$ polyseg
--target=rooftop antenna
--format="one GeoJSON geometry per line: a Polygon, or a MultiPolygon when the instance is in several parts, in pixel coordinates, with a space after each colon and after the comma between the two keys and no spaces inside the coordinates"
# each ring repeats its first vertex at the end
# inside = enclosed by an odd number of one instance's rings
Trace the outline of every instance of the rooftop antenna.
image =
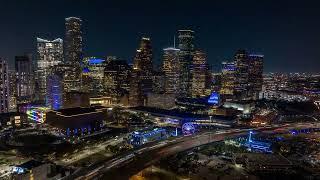
{"type": "Polygon", "coordinates": [[[173,39],[174,41],[174,49],[175,47],[175,34],[173,39]]]}

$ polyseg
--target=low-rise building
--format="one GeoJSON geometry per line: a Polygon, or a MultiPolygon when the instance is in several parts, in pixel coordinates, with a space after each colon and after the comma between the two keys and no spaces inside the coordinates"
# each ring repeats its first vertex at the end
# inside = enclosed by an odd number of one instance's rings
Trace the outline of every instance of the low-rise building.
{"type": "Polygon", "coordinates": [[[46,116],[47,119],[46,122],[52,126],[57,128],[61,130],[61,132],[67,136],[76,136],[80,134],[89,134],[96,131],[100,130],[103,126],[104,121],[107,117],[108,109],[107,107],[99,106],[87,108],[80,107],[56,110],[47,111],[46,116]]]}
{"type": "Polygon", "coordinates": [[[233,157],[233,162],[236,164],[244,166],[247,170],[252,171],[262,171],[264,172],[289,170],[293,165],[289,160],[284,157],[280,155],[272,154],[252,153],[236,153],[233,157]]]}

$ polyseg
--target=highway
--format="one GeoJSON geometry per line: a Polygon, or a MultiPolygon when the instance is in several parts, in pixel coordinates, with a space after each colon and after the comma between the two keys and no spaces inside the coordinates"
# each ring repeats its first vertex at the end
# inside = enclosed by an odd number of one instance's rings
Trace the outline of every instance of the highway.
{"type": "MultiPolygon", "coordinates": [[[[65,179],[76,179],[80,180],[87,179],[129,179],[133,175],[145,168],[153,164],[163,158],[177,153],[182,152],[195,147],[213,142],[220,141],[225,139],[239,136],[247,134],[250,129],[233,129],[223,131],[209,132],[201,133],[196,135],[184,137],[180,137],[173,140],[169,140],[163,141],[149,147],[145,147],[116,157],[110,160],[103,163],[94,165],[87,168],[83,168],[72,175],[65,179]]],[[[287,132],[291,129],[304,128],[311,128],[320,127],[320,124],[316,123],[297,123],[295,124],[291,124],[279,125],[261,128],[254,128],[251,130],[258,130],[262,132],[273,132],[282,133],[287,132]]]]}

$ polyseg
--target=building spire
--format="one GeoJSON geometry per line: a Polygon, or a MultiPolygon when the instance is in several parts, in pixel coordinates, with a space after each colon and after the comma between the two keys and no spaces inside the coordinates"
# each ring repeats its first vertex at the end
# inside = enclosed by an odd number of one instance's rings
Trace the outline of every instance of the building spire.
{"type": "Polygon", "coordinates": [[[173,39],[174,41],[174,49],[175,47],[175,34],[173,39]]]}

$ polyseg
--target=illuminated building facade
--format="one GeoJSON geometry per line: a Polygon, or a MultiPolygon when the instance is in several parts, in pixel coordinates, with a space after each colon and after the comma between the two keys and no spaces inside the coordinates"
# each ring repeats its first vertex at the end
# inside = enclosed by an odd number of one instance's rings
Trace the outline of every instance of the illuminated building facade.
{"type": "Polygon", "coordinates": [[[9,79],[8,66],[7,62],[1,59],[0,60],[0,113],[5,113],[9,112],[9,79]]]}
{"type": "Polygon", "coordinates": [[[15,57],[15,61],[16,79],[17,103],[30,103],[32,99],[33,93],[33,88],[32,90],[33,84],[32,68],[32,60],[30,56],[25,56],[27,55],[23,56],[17,56],[15,57]]]}
{"type": "Polygon", "coordinates": [[[9,79],[9,112],[15,112],[17,109],[17,85],[16,80],[17,82],[16,78],[17,80],[16,71],[14,70],[10,70],[8,71],[9,79]]]}
{"type": "Polygon", "coordinates": [[[212,92],[208,100],[208,104],[212,105],[217,106],[220,104],[220,94],[217,92],[212,92]]]}
{"type": "Polygon", "coordinates": [[[81,63],[83,54],[82,49],[82,33],[81,29],[82,21],[80,18],[74,17],[70,17],[65,19],[66,34],[65,35],[65,62],[71,66],[70,72],[68,75],[68,81],[70,81],[71,85],[70,89],[68,90],[79,90],[81,87],[81,63]]]}
{"type": "Polygon", "coordinates": [[[251,114],[253,111],[255,107],[255,104],[252,102],[243,101],[239,101],[235,102],[231,101],[229,102],[225,102],[223,105],[223,107],[228,108],[232,108],[242,112],[245,115],[251,114]]]}
{"type": "Polygon", "coordinates": [[[47,79],[48,77],[51,73],[52,68],[62,62],[63,58],[63,40],[58,38],[52,41],[47,40],[39,38],[37,38],[37,59],[36,84],[36,88],[38,97],[37,98],[42,101],[45,101],[47,84],[47,79]]]}
{"type": "Polygon", "coordinates": [[[262,90],[263,80],[263,62],[264,56],[262,55],[256,55],[250,54],[249,57],[249,83],[251,88],[250,89],[250,95],[252,98],[253,99],[257,99],[259,95],[259,94],[262,90]]]}
{"type": "Polygon", "coordinates": [[[86,57],[88,58],[84,58],[85,69],[86,67],[88,71],[84,72],[88,76],[86,81],[85,82],[83,78],[83,85],[81,86],[88,86],[87,88],[90,95],[96,96],[101,95],[104,93],[104,72],[106,65],[105,60],[103,59],[92,57],[86,57]]]}
{"type": "Polygon", "coordinates": [[[235,91],[236,98],[239,100],[247,99],[248,97],[248,92],[250,84],[249,83],[249,62],[248,53],[244,50],[238,50],[235,55],[236,74],[235,91]]]}
{"type": "Polygon", "coordinates": [[[54,110],[58,110],[58,109],[62,108],[63,98],[63,80],[61,75],[57,74],[51,74],[53,75],[49,75],[47,81],[47,96],[46,101],[47,107],[48,107],[54,110]]]}
{"type": "Polygon", "coordinates": [[[142,90],[142,83],[140,78],[139,77],[141,76],[141,72],[135,69],[134,68],[131,74],[130,84],[129,101],[129,105],[134,107],[139,106],[143,106],[144,104],[145,97],[142,90]]]}
{"type": "Polygon", "coordinates": [[[179,86],[179,96],[182,97],[187,97],[191,96],[192,79],[191,68],[193,58],[194,48],[194,31],[190,30],[179,30],[178,33],[178,39],[179,43],[178,48],[180,49],[179,56],[179,77],[180,81],[179,86]]]}
{"type": "Polygon", "coordinates": [[[167,48],[163,49],[163,64],[162,71],[164,72],[165,80],[164,88],[166,94],[175,94],[178,92],[179,88],[179,54],[180,50],[175,48],[167,48]]]}
{"type": "Polygon", "coordinates": [[[149,107],[159,108],[164,109],[173,109],[171,108],[175,107],[175,94],[165,94],[149,93],[147,96],[147,102],[146,106],[149,107]]]}
{"type": "Polygon", "coordinates": [[[168,137],[168,133],[167,133],[166,129],[160,128],[154,128],[156,129],[141,131],[136,131],[131,134],[129,139],[129,143],[134,146],[139,146],[147,143],[150,142],[164,139],[168,137]]]}
{"type": "Polygon", "coordinates": [[[90,106],[89,93],[76,91],[72,91],[68,92],[65,92],[63,104],[63,108],[67,108],[84,107],[88,107],[90,106]]]}
{"type": "Polygon", "coordinates": [[[226,99],[228,99],[228,95],[230,99],[234,94],[236,78],[235,74],[236,72],[236,67],[234,62],[222,62],[222,70],[221,81],[221,85],[220,94],[226,99]]]}
{"type": "Polygon", "coordinates": [[[114,95],[119,92],[123,92],[128,93],[130,88],[130,82],[129,80],[131,69],[130,67],[125,60],[124,60],[111,59],[107,60],[106,66],[104,70],[104,85],[106,92],[112,94],[110,95],[114,95]]]}
{"type": "Polygon", "coordinates": [[[165,79],[164,73],[160,71],[154,71],[152,77],[152,92],[155,93],[162,94],[164,93],[165,79]]]}
{"type": "Polygon", "coordinates": [[[137,49],[136,54],[133,61],[133,68],[131,76],[130,84],[129,101],[129,105],[132,106],[142,106],[144,103],[144,101],[146,94],[152,92],[152,83],[153,85],[152,78],[153,73],[152,54],[152,48],[150,38],[145,38],[144,36],[141,40],[140,46],[138,50],[137,49]]]}
{"type": "Polygon", "coordinates": [[[74,108],[69,108],[57,110],[56,111],[52,110],[47,112],[47,116],[46,123],[61,130],[61,134],[62,133],[69,137],[73,136],[73,137],[85,135],[90,134],[103,128],[103,122],[108,112],[108,108],[104,107],[92,107],[88,108],[80,107],[76,107],[74,108]]]}
{"type": "Polygon", "coordinates": [[[49,108],[41,106],[28,106],[27,109],[26,113],[29,121],[34,121],[40,123],[44,123],[46,120],[46,113],[48,112],[49,108]]]}
{"type": "Polygon", "coordinates": [[[196,97],[207,96],[206,91],[208,75],[208,71],[209,69],[206,58],[206,54],[202,51],[198,50],[197,49],[194,53],[192,65],[192,97],[196,97]]]}
{"type": "Polygon", "coordinates": [[[105,96],[102,96],[98,97],[90,97],[90,105],[100,105],[105,107],[109,107],[113,105],[113,101],[112,97],[105,96]]]}
{"type": "Polygon", "coordinates": [[[146,73],[152,73],[153,69],[152,58],[152,49],[151,42],[150,38],[143,37],[141,40],[139,49],[137,50],[136,55],[133,62],[133,68],[146,73]]]}
{"type": "Polygon", "coordinates": [[[133,61],[133,69],[140,72],[138,77],[136,78],[139,78],[141,82],[141,87],[144,95],[145,94],[152,92],[152,80],[153,68],[152,55],[153,57],[152,50],[151,42],[150,38],[143,37],[141,40],[139,49],[136,52],[136,54],[133,61]]]}

